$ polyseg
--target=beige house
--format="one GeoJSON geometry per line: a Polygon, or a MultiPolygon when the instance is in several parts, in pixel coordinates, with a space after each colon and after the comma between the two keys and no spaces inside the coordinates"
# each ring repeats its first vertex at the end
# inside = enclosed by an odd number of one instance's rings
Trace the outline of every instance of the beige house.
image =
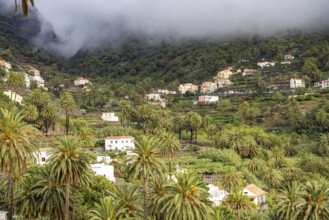
{"type": "Polygon", "coordinates": [[[254,74],[255,70],[253,69],[244,69],[244,71],[242,73],[243,76],[249,76],[254,74]]]}
{"type": "Polygon", "coordinates": [[[213,78],[216,80],[218,78],[224,79],[222,78],[226,79],[233,75],[234,74],[231,70],[231,67],[230,69],[226,69],[222,71],[220,71],[218,72],[216,77],[213,78]]]}
{"type": "Polygon", "coordinates": [[[204,82],[201,84],[200,91],[203,94],[207,94],[215,92],[215,91],[217,88],[217,83],[213,82],[204,82]]]}
{"type": "Polygon", "coordinates": [[[179,92],[183,94],[184,94],[188,91],[193,92],[193,93],[198,91],[198,86],[190,83],[185,83],[187,84],[180,84],[179,87],[179,92]]]}
{"type": "Polygon", "coordinates": [[[261,205],[266,203],[266,192],[262,190],[262,189],[258,187],[254,184],[248,184],[243,190],[243,194],[249,197],[250,201],[257,205],[261,205]]]}
{"type": "Polygon", "coordinates": [[[2,66],[7,70],[11,69],[11,64],[7,62],[4,60],[0,60],[0,66],[2,66]]]}
{"type": "Polygon", "coordinates": [[[217,88],[222,88],[226,87],[231,84],[231,81],[228,79],[216,79],[217,88]]]}

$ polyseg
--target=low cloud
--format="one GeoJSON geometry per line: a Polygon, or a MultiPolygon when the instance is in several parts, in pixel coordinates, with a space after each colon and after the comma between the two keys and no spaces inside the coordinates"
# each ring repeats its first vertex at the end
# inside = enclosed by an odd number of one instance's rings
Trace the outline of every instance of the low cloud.
{"type": "Polygon", "coordinates": [[[270,34],[291,28],[296,28],[304,30],[327,25],[329,20],[329,14],[327,10],[329,6],[329,0],[247,0],[140,0],[95,0],[91,1],[69,0],[61,0],[51,1],[44,0],[35,2],[38,9],[43,16],[54,28],[58,36],[63,40],[63,44],[53,47],[69,57],[81,48],[91,48],[98,47],[105,41],[111,42],[113,47],[118,45],[123,37],[131,35],[141,36],[151,41],[188,38],[221,38],[241,34],[270,34]]]}

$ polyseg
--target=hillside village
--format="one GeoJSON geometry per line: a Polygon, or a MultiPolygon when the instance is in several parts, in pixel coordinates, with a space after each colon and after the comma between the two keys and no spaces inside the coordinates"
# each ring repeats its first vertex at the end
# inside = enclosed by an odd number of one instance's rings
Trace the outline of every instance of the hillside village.
{"type": "MultiPolygon", "coordinates": [[[[287,219],[283,202],[291,188],[297,187],[299,191],[294,195],[301,209],[295,215],[304,216],[305,198],[311,193],[316,201],[318,193],[327,190],[328,167],[329,95],[329,84],[327,62],[329,51],[328,41],[322,39],[308,42],[312,45],[305,49],[297,43],[273,55],[256,57],[247,51],[230,58],[232,62],[210,62],[202,67],[201,60],[192,67],[189,63],[190,72],[171,71],[181,76],[169,81],[170,74],[161,76],[160,71],[167,71],[165,64],[157,63],[165,69],[156,71],[155,77],[140,77],[138,81],[133,80],[142,70],[129,71],[121,81],[111,76],[100,76],[94,72],[103,65],[98,61],[92,75],[79,68],[88,64],[84,56],[74,70],[75,74],[68,74],[73,61],[57,66],[56,60],[51,67],[39,62],[26,62],[10,57],[8,51],[0,51],[0,77],[1,81],[0,100],[3,115],[18,114],[22,124],[31,126],[31,131],[23,132],[25,139],[35,147],[25,169],[22,173],[22,182],[17,182],[15,198],[16,213],[27,219],[35,215],[22,208],[19,201],[31,202],[23,196],[30,191],[37,201],[43,200],[52,205],[50,197],[39,197],[34,187],[48,186],[45,181],[61,192],[58,199],[64,202],[62,206],[43,212],[41,207],[35,207],[36,213],[56,220],[58,212],[63,214],[64,204],[65,184],[59,184],[49,177],[52,171],[48,169],[62,158],[69,158],[67,149],[60,151],[67,142],[72,142],[72,161],[81,161],[76,156],[85,160],[86,173],[82,172],[81,181],[72,183],[70,192],[70,215],[76,215],[76,219],[90,219],[91,212],[104,202],[113,202],[112,197],[122,203],[121,207],[111,205],[121,217],[141,219],[146,208],[154,219],[159,213],[166,216],[166,211],[156,209],[167,204],[161,199],[164,194],[179,195],[179,189],[186,190],[183,194],[199,195],[194,197],[204,208],[198,206],[197,210],[208,219],[265,219],[273,215],[275,219],[287,219]],[[143,180],[139,172],[146,163],[152,166],[143,180]],[[232,205],[237,197],[245,202],[241,210],[232,205]],[[195,72],[192,77],[193,68],[204,69],[205,75],[195,72]],[[136,209],[128,205],[124,199],[130,200],[136,209]],[[313,187],[315,192],[310,192],[308,187],[313,187]],[[143,198],[148,198],[145,206],[143,198]]],[[[7,187],[0,183],[0,201],[6,201],[7,187]]],[[[0,203],[0,210],[8,210],[9,202],[0,203]]],[[[327,206],[326,200],[317,200],[322,206],[327,206]]],[[[0,124],[1,132],[7,132],[0,124]]],[[[2,121],[10,120],[3,116],[2,121]]],[[[236,48],[233,43],[229,48],[236,48]]]]}

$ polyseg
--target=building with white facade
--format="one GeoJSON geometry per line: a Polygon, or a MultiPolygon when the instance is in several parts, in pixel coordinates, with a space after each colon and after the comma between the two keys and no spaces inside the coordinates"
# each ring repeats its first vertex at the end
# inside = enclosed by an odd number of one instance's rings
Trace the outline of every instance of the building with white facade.
{"type": "Polygon", "coordinates": [[[39,152],[36,153],[37,164],[41,165],[45,164],[47,160],[48,160],[50,156],[49,157],[50,148],[41,148],[40,147],[39,152]]]}
{"type": "Polygon", "coordinates": [[[198,100],[200,104],[201,103],[214,103],[218,102],[219,98],[218,96],[199,96],[198,100]]]}
{"type": "Polygon", "coordinates": [[[4,95],[8,96],[12,101],[15,101],[19,103],[20,105],[23,99],[23,97],[18,94],[16,94],[16,92],[9,90],[8,91],[4,91],[4,95]]]}
{"type": "Polygon", "coordinates": [[[215,92],[217,88],[217,83],[213,82],[203,82],[200,87],[200,93],[205,94],[207,94],[215,92]]]}
{"type": "Polygon", "coordinates": [[[150,94],[146,94],[145,96],[145,99],[148,101],[160,101],[164,100],[162,99],[160,94],[158,93],[154,93],[150,94]]]}
{"type": "Polygon", "coordinates": [[[222,79],[227,79],[234,74],[231,70],[233,69],[231,68],[229,68],[218,72],[216,76],[216,77],[213,78],[215,79],[219,78],[222,79]]]}
{"type": "Polygon", "coordinates": [[[267,67],[275,66],[275,62],[261,61],[262,62],[257,62],[257,65],[262,68],[267,67]]]}
{"type": "Polygon", "coordinates": [[[254,74],[255,70],[253,69],[244,69],[244,71],[242,73],[243,76],[249,76],[254,74]]]}
{"type": "Polygon", "coordinates": [[[243,194],[249,197],[252,202],[257,205],[261,205],[266,203],[266,192],[261,189],[255,185],[253,184],[248,184],[243,190],[243,194]]]}
{"type": "Polygon", "coordinates": [[[291,78],[290,81],[290,88],[292,88],[305,87],[305,81],[303,79],[299,78],[291,78]]]}
{"type": "Polygon", "coordinates": [[[119,151],[130,150],[134,149],[135,145],[134,144],[134,137],[130,136],[110,136],[105,139],[105,150],[114,151],[119,151]]]}
{"type": "Polygon", "coordinates": [[[220,206],[225,197],[230,193],[226,192],[228,191],[222,190],[218,187],[213,185],[214,184],[209,184],[208,186],[209,190],[208,191],[210,195],[208,198],[211,202],[213,202],[215,206],[220,206]]]}
{"type": "Polygon", "coordinates": [[[198,86],[190,83],[185,83],[187,84],[180,84],[179,87],[179,92],[183,94],[184,94],[188,91],[192,92],[193,93],[197,92],[198,90],[198,86]]]}
{"type": "Polygon", "coordinates": [[[115,116],[115,113],[111,112],[105,112],[103,113],[102,114],[101,119],[105,121],[113,122],[117,122],[119,121],[118,116],[115,116]]]}
{"type": "Polygon", "coordinates": [[[175,95],[176,93],[176,91],[165,89],[158,89],[158,91],[157,92],[161,94],[167,94],[165,95],[171,94],[175,95]]]}
{"type": "Polygon", "coordinates": [[[110,156],[97,156],[96,160],[98,164],[99,163],[104,163],[108,164],[112,162],[112,160],[110,156]]]}
{"type": "Polygon", "coordinates": [[[74,81],[74,85],[77,86],[85,85],[91,82],[89,80],[82,77],[80,77],[75,80],[74,81]]]}
{"type": "Polygon", "coordinates": [[[324,81],[314,83],[314,87],[316,88],[323,89],[328,89],[329,87],[329,79],[325,80],[322,80],[324,81]]]}
{"type": "Polygon", "coordinates": [[[114,171],[114,167],[113,165],[109,165],[102,163],[98,163],[94,164],[90,164],[91,168],[96,174],[97,175],[106,177],[109,181],[114,182],[115,182],[114,171]]]}

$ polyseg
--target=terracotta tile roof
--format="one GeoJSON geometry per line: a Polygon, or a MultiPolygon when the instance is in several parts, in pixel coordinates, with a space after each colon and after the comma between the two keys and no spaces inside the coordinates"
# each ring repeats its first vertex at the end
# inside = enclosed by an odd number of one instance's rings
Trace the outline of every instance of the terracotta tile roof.
{"type": "Polygon", "coordinates": [[[106,137],[106,139],[134,139],[134,137],[130,136],[110,136],[106,137]]]}
{"type": "Polygon", "coordinates": [[[266,192],[261,189],[254,184],[250,184],[248,185],[244,188],[250,191],[256,195],[259,196],[266,194],[266,192]]]}

